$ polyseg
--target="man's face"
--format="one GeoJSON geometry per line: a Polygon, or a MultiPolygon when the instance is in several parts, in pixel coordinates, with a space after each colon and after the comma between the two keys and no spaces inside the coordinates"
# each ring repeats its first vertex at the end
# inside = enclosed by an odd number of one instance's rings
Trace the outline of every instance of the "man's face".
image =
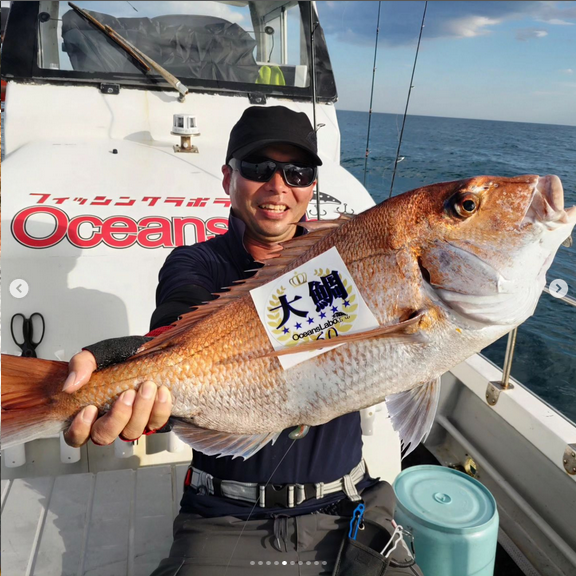
{"type": "MultiPolygon", "coordinates": [[[[277,170],[269,182],[261,183],[245,179],[238,170],[233,170],[228,166],[222,166],[224,191],[231,197],[231,206],[235,214],[246,224],[247,232],[252,239],[269,244],[285,241],[293,237],[296,231],[294,224],[302,218],[312,197],[315,183],[307,187],[291,187],[286,184],[281,170],[277,170]]],[[[287,144],[279,144],[266,147],[258,151],[256,155],[283,162],[294,162],[307,163],[308,158],[305,152],[294,146],[287,144]]]]}

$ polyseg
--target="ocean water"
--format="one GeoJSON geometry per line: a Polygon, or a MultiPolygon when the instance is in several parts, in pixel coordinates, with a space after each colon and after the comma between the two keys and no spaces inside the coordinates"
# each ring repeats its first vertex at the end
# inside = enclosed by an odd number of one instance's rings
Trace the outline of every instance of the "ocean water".
{"type": "MultiPolygon", "coordinates": [[[[394,186],[394,195],[428,184],[480,175],[513,176],[524,174],[557,174],[563,181],[566,205],[576,205],[576,127],[521,123],[414,116],[409,116],[406,122],[400,156],[404,158],[398,165],[394,186]]],[[[576,423],[576,308],[543,293],[534,315],[519,328],[511,375],[576,423]]],[[[402,120],[399,115],[373,113],[372,118],[366,186],[375,201],[380,202],[388,197],[402,120]]],[[[368,117],[367,112],[337,111],[342,140],[341,164],[362,182],[364,177],[364,170],[368,117]]],[[[555,278],[565,279],[569,287],[569,295],[576,297],[576,244],[570,248],[561,247],[547,275],[548,283],[555,278]]],[[[506,336],[485,349],[483,354],[502,368],[506,345],[506,336]]]]}

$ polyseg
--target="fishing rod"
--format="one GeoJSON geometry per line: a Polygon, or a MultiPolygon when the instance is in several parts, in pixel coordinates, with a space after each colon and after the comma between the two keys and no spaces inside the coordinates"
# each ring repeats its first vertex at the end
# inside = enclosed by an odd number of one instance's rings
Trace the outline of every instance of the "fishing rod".
{"type": "Polygon", "coordinates": [[[367,169],[367,165],[369,153],[369,146],[371,123],[372,109],[375,78],[378,46],[379,27],[380,23],[381,5],[381,0],[378,3],[378,9],[376,33],[375,44],[373,68],[372,82],[371,89],[367,135],[364,169],[363,185],[366,186],[367,169]]]}
{"type": "Polygon", "coordinates": [[[413,86],[413,81],[417,62],[422,35],[425,22],[428,0],[426,0],[424,8],[418,41],[415,56],[410,83],[402,125],[396,155],[390,189],[389,196],[390,199],[392,195],[396,172],[399,160],[402,140],[411,93],[413,86]]]}
{"type": "MultiPolygon", "coordinates": [[[[318,20],[314,18],[315,9],[314,8],[313,2],[309,2],[309,19],[310,41],[311,76],[312,98],[313,124],[315,134],[317,139],[318,129],[316,115],[316,102],[317,98],[316,89],[316,78],[315,55],[315,33],[319,24],[318,20]]],[[[321,220],[320,207],[320,197],[319,176],[317,176],[316,189],[316,197],[317,219],[321,220]]]]}

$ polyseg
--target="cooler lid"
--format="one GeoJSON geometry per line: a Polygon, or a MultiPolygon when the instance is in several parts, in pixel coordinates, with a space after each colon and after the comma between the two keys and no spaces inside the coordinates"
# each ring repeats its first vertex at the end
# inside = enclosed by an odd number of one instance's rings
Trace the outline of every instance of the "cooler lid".
{"type": "Polygon", "coordinates": [[[409,468],[400,473],[394,482],[394,486],[399,506],[404,510],[419,519],[442,529],[456,532],[479,527],[490,521],[496,514],[496,503],[491,493],[478,481],[458,471],[440,466],[423,465],[409,468]]]}

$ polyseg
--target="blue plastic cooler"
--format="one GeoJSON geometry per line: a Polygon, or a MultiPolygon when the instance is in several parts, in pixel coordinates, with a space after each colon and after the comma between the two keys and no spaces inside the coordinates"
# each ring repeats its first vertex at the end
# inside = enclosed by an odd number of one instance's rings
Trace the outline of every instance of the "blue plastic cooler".
{"type": "Polygon", "coordinates": [[[400,473],[393,484],[397,499],[395,521],[413,534],[417,563],[426,576],[493,576],[494,570],[499,520],[496,502],[492,495],[481,483],[461,472],[439,466],[423,466],[410,467],[400,473]]]}

